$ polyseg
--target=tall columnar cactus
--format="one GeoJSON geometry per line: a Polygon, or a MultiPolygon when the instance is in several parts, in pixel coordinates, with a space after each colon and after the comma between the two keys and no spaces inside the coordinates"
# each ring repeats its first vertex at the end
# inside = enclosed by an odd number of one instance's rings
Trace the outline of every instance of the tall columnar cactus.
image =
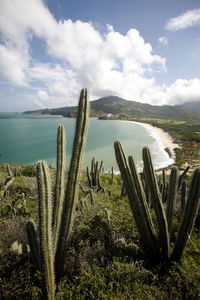
{"type": "Polygon", "coordinates": [[[160,256],[160,252],[157,243],[156,234],[155,229],[153,224],[143,188],[136,170],[134,162],[132,157],[129,157],[129,161],[130,165],[129,166],[127,162],[120,142],[115,142],[115,149],[116,157],[117,161],[126,190],[128,197],[131,209],[138,229],[142,239],[142,241],[147,253],[156,260],[160,256]]]}
{"type": "Polygon", "coordinates": [[[59,125],[57,135],[57,158],[56,179],[55,191],[54,202],[54,213],[53,217],[54,237],[54,249],[57,249],[57,246],[59,235],[61,223],[61,218],[62,212],[65,193],[65,178],[66,166],[65,161],[66,157],[65,148],[65,133],[63,125],[59,125]]]}
{"type": "Polygon", "coordinates": [[[132,158],[131,155],[127,161],[119,140],[114,143],[116,158],[127,193],[129,201],[137,227],[141,237],[142,242],[147,254],[156,262],[160,262],[165,266],[172,261],[179,261],[181,257],[187,241],[188,237],[191,232],[198,206],[200,195],[200,169],[196,169],[194,173],[189,193],[187,199],[178,234],[174,248],[171,254],[170,235],[171,228],[177,189],[178,189],[178,172],[177,168],[172,168],[168,191],[167,209],[165,210],[162,201],[162,197],[159,190],[156,177],[153,168],[149,150],[145,147],[143,150],[144,172],[145,183],[147,186],[150,193],[151,201],[155,212],[157,225],[152,221],[149,206],[148,208],[144,187],[141,182],[132,158]],[[157,230],[153,229],[157,227],[157,230]]]}
{"type": "Polygon", "coordinates": [[[153,167],[149,150],[146,146],[143,149],[143,156],[144,168],[145,178],[151,195],[151,199],[155,212],[157,220],[158,226],[160,245],[161,243],[161,248],[166,259],[168,259],[170,250],[169,245],[169,235],[168,231],[167,220],[164,212],[164,208],[162,203],[162,199],[158,186],[155,174],[153,167]]]}
{"type": "Polygon", "coordinates": [[[199,204],[200,194],[200,168],[197,168],[194,172],[191,183],[188,196],[183,215],[179,229],[177,237],[172,254],[172,260],[177,261],[179,261],[181,257],[191,231],[194,224],[196,214],[197,214],[199,204]]]}
{"type": "Polygon", "coordinates": [[[58,126],[57,143],[57,160],[56,183],[55,188],[54,201],[52,195],[50,177],[47,165],[43,162],[37,162],[37,172],[39,212],[39,223],[38,227],[39,233],[39,239],[33,222],[29,221],[27,224],[27,230],[32,257],[35,263],[37,268],[41,270],[43,274],[45,286],[45,294],[48,299],[54,299],[55,285],[54,272],[58,281],[63,271],[66,251],[73,223],[75,212],[75,206],[77,201],[79,189],[81,165],[87,131],[89,114],[89,104],[87,90],[83,89],[80,96],[73,149],[70,165],[68,172],[68,176],[67,185],[65,182],[65,175],[66,171],[65,166],[65,135],[63,126],[58,126]]]}
{"type": "Polygon", "coordinates": [[[65,253],[72,227],[74,218],[74,211],[75,205],[77,201],[79,189],[80,179],[80,171],[87,132],[88,125],[89,111],[89,107],[88,94],[86,89],[83,89],[81,92],[77,117],[75,135],[72,154],[70,165],[68,173],[68,179],[65,194],[65,198],[63,204],[61,219],[61,224],[58,238],[58,242],[57,249],[55,249],[55,261],[56,271],[59,277],[63,270],[65,253]]]}
{"type": "Polygon", "coordinates": [[[37,165],[37,172],[38,194],[38,199],[39,207],[38,205],[39,225],[40,252],[41,262],[41,269],[43,277],[44,283],[44,289],[47,299],[54,299],[55,289],[54,266],[54,256],[53,239],[52,218],[53,214],[52,205],[52,196],[51,181],[49,172],[48,167],[45,162],[39,162],[37,165]]]}

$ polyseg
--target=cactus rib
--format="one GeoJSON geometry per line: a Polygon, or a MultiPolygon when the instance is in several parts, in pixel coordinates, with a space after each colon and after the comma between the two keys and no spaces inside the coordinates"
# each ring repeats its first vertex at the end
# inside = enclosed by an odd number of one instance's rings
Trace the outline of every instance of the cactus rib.
{"type": "Polygon", "coordinates": [[[78,112],[76,124],[76,128],[73,149],[68,176],[68,180],[67,185],[65,199],[64,199],[62,215],[61,220],[61,224],[58,241],[58,245],[56,253],[56,270],[59,277],[62,272],[64,266],[63,264],[63,260],[65,253],[69,236],[73,222],[74,216],[74,205],[76,202],[78,194],[79,181],[80,175],[80,170],[85,142],[88,124],[89,106],[87,90],[83,89],[80,96],[78,112]]]}
{"type": "Polygon", "coordinates": [[[196,214],[197,214],[200,196],[200,168],[197,168],[194,172],[191,183],[188,196],[188,199],[186,203],[180,226],[177,237],[172,254],[172,256],[171,260],[174,261],[179,261],[181,257],[191,231],[194,223],[196,214]]]}
{"type": "Polygon", "coordinates": [[[42,276],[43,274],[44,290],[45,296],[49,299],[53,300],[55,295],[55,289],[54,266],[54,256],[52,234],[52,200],[51,187],[50,176],[49,172],[48,167],[45,162],[37,162],[37,174],[38,192],[39,210],[38,208],[39,218],[39,226],[40,244],[41,264],[42,276]]]}
{"type": "Polygon", "coordinates": [[[144,147],[143,150],[143,154],[144,170],[146,179],[148,183],[151,196],[152,203],[154,207],[158,224],[159,236],[162,251],[165,258],[168,259],[170,254],[170,248],[169,237],[168,226],[165,214],[163,205],[161,199],[161,197],[156,179],[154,171],[150,154],[148,147],[144,147]]]}

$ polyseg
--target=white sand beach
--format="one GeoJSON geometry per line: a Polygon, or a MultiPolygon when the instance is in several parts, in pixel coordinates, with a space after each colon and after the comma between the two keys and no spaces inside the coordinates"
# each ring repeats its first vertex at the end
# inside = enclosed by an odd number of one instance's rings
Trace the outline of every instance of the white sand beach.
{"type": "MultiPolygon", "coordinates": [[[[130,122],[131,122],[139,124],[146,128],[155,139],[159,141],[159,143],[163,149],[168,148],[170,155],[168,154],[170,157],[171,162],[174,163],[175,159],[175,154],[174,149],[177,148],[181,148],[180,145],[173,142],[174,141],[173,137],[162,129],[157,127],[155,127],[147,123],[144,123],[132,121],[127,121],[130,122]]],[[[166,167],[167,166],[163,167],[166,168],[166,167]]]]}
{"type": "MultiPolygon", "coordinates": [[[[174,140],[171,135],[160,128],[152,126],[152,125],[145,123],[139,123],[143,126],[151,131],[155,132],[153,133],[158,136],[164,148],[168,148],[171,154],[171,157],[174,161],[175,157],[175,154],[174,149],[176,148],[180,148],[180,145],[177,144],[173,142],[174,140]]],[[[135,122],[138,123],[140,122],[135,122]]]]}

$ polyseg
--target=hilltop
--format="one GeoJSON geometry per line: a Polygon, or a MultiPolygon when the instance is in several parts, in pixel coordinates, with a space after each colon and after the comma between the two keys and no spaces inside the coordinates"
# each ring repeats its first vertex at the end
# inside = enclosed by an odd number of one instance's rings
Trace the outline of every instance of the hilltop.
{"type": "MultiPolygon", "coordinates": [[[[180,105],[174,105],[176,106],[168,105],[157,106],[144,103],[133,101],[129,101],[119,97],[115,96],[108,96],[95,100],[91,101],[91,116],[99,117],[106,114],[111,114],[120,119],[129,118],[154,118],[191,121],[193,120],[200,121],[200,101],[199,104],[199,110],[195,110],[195,105],[193,110],[189,109],[191,104],[187,103],[180,105]]],[[[45,114],[62,115],[66,117],[76,117],[77,106],[72,106],[70,107],[64,107],[49,109],[44,109],[32,111],[27,111],[23,113],[34,113],[45,114]]]]}

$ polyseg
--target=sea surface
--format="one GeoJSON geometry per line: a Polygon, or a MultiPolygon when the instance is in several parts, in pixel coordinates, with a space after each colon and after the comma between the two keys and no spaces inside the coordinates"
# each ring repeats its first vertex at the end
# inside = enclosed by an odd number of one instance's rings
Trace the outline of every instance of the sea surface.
{"type": "MultiPolygon", "coordinates": [[[[66,135],[67,164],[69,164],[72,149],[75,125],[75,119],[71,118],[65,118],[61,116],[43,115],[30,115],[18,113],[0,113],[0,162],[28,164],[33,163],[39,160],[47,160],[50,164],[55,165],[56,155],[56,137],[58,124],[65,125],[66,135]]],[[[155,135],[154,131],[137,123],[117,120],[99,120],[94,118],[90,118],[89,125],[89,129],[86,146],[86,151],[84,157],[84,167],[89,166],[93,157],[99,161],[103,160],[104,171],[110,172],[112,166],[117,172],[118,168],[115,158],[113,143],[117,140],[120,140],[127,155],[133,155],[135,162],[140,170],[142,167],[142,149],[145,145],[149,147],[152,155],[154,166],[156,168],[166,167],[172,163],[172,161],[167,154],[159,137],[155,135]]]]}

